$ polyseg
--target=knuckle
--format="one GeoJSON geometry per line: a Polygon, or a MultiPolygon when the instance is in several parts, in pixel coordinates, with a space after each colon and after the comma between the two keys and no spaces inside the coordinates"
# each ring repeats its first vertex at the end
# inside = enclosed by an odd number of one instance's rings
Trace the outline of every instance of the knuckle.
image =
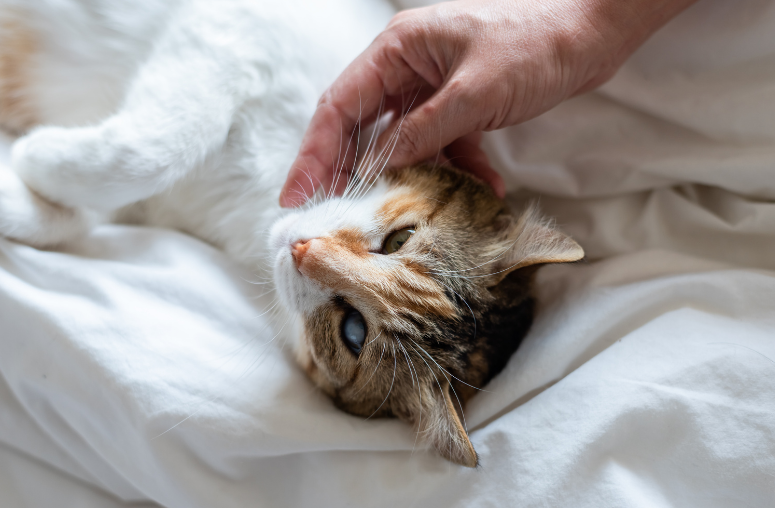
{"type": "Polygon", "coordinates": [[[402,10],[395,14],[389,22],[388,27],[394,26],[399,24],[408,19],[410,11],[406,10],[402,10]]]}
{"type": "Polygon", "coordinates": [[[388,62],[393,62],[400,61],[402,55],[404,51],[404,44],[401,35],[392,31],[387,31],[380,34],[376,42],[382,53],[388,62]]]}
{"type": "Polygon", "coordinates": [[[479,30],[485,27],[486,21],[482,16],[477,9],[460,9],[451,4],[446,4],[442,3],[437,5],[436,14],[439,20],[439,24],[449,30],[456,33],[465,32],[472,33],[472,30],[479,30]]]}
{"type": "Polygon", "coordinates": [[[415,162],[423,156],[423,151],[424,145],[423,141],[425,134],[415,122],[405,122],[401,127],[399,142],[395,149],[396,157],[410,163],[415,162]]]}
{"type": "Polygon", "coordinates": [[[394,37],[406,43],[426,39],[433,33],[439,30],[440,24],[432,8],[423,8],[400,11],[393,17],[381,35],[394,37]]]}
{"type": "Polygon", "coordinates": [[[447,82],[444,87],[447,94],[456,97],[460,97],[468,99],[473,95],[470,90],[471,86],[467,79],[465,77],[458,75],[453,75],[447,82]]]}
{"type": "Polygon", "coordinates": [[[333,106],[334,101],[332,92],[330,87],[323,92],[318,100],[316,107],[319,109],[329,106],[333,106]]]}
{"type": "Polygon", "coordinates": [[[413,25],[415,25],[415,17],[410,12],[412,11],[400,11],[391,19],[383,33],[388,33],[407,36],[411,31],[413,25]]]}

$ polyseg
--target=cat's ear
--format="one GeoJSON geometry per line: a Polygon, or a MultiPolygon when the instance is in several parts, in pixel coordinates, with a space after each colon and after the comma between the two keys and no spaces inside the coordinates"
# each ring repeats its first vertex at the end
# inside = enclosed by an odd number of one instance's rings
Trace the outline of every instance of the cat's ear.
{"type": "Polygon", "coordinates": [[[509,217],[503,219],[504,240],[495,245],[489,253],[493,260],[481,266],[488,272],[485,279],[488,286],[495,286],[504,279],[512,271],[529,266],[550,263],[562,263],[578,261],[584,257],[584,251],[581,246],[568,236],[557,229],[552,222],[542,217],[536,206],[530,206],[515,220],[509,217]]]}
{"type": "Polygon", "coordinates": [[[478,466],[478,456],[469,438],[463,422],[462,411],[456,397],[450,395],[449,383],[441,388],[435,383],[431,392],[430,400],[423,400],[423,414],[415,419],[420,431],[424,436],[443,457],[452,462],[471,468],[478,466]]]}

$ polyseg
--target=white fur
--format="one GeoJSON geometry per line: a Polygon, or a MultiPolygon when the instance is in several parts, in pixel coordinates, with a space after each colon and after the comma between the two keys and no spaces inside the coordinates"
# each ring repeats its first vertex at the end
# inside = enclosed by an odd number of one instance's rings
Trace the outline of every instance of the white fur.
{"type": "Polygon", "coordinates": [[[7,171],[0,179],[0,234],[40,246],[58,243],[88,229],[84,210],[95,210],[144,223],[180,228],[220,246],[238,259],[259,269],[269,256],[267,231],[281,213],[277,205],[278,195],[308,121],[325,86],[370,42],[392,16],[392,8],[383,0],[271,1],[135,0],[1,0],[0,12],[12,13],[35,34],[37,45],[28,73],[33,77],[26,90],[40,123],[55,125],[39,127],[15,142],[11,164],[17,175],[47,202],[35,196],[7,171]]]}
{"type": "Polygon", "coordinates": [[[92,222],[86,211],[78,209],[70,209],[55,205],[41,198],[29,189],[10,168],[0,165],[0,231],[4,236],[30,244],[43,246],[53,243],[63,242],[83,234],[88,230],[92,222]]]}

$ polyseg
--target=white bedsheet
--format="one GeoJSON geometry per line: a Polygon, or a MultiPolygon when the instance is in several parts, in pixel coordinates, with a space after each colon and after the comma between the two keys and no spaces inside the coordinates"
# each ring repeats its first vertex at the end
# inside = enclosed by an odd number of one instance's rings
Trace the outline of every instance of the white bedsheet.
{"type": "Polygon", "coordinates": [[[482,463],[478,471],[454,466],[423,450],[408,427],[393,420],[364,420],[341,413],[302,376],[263,315],[269,305],[256,278],[211,247],[173,231],[106,225],[68,252],[43,252],[0,239],[0,504],[1,508],[163,506],[171,508],[270,506],[451,506],[726,507],[775,505],[775,36],[775,6],[769,1],[702,0],[651,40],[601,92],[574,99],[539,119],[488,136],[488,151],[515,193],[541,194],[541,205],[587,248],[589,263],[543,268],[536,285],[541,306],[533,329],[504,372],[470,403],[465,416],[482,463]]]}

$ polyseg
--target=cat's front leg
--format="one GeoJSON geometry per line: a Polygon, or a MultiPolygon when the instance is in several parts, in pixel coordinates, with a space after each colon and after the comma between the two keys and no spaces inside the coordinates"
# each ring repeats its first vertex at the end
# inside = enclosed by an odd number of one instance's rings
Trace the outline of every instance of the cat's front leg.
{"type": "Polygon", "coordinates": [[[118,112],[98,125],[78,128],[41,127],[16,142],[12,154],[12,165],[17,174],[34,190],[51,201],[70,207],[84,207],[105,211],[114,210],[164,191],[176,181],[218,155],[228,135],[234,114],[249,92],[256,90],[256,77],[240,59],[239,51],[220,41],[218,36],[182,16],[177,24],[171,26],[129,87],[124,103],[118,112]]]}

